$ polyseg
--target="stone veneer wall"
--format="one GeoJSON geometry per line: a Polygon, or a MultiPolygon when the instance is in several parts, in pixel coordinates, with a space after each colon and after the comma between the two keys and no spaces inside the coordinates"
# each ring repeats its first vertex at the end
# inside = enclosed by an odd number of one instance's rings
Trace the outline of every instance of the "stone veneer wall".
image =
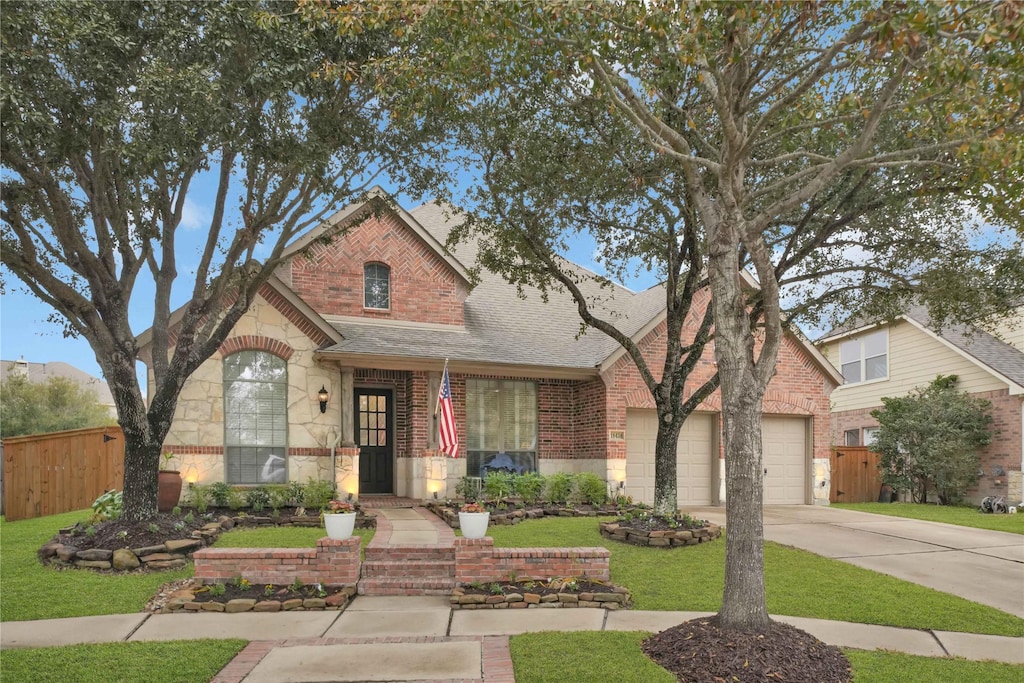
{"type": "Polygon", "coordinates": [[[518,579],[547,580],[556,577],[583,577],[593,580],[610,581],[610,553],[606,548],[592,547],[566,548],[493,548],[493,538],[468,539],[460,537],[455,539],[456,564],[455,578],[458,583],[503,581],[513,575],[518,579]]]}
{"type": "Polygon", "coordinates": [[[222,583],[240,576],[256,584],[289,584],[298,579],[304,584],[353,585],[359,581],[361,537],[353,536],[343,540],[326,538],[318,539],[316,549],[294,549],[266,548],[248,549],[208,548],[195,552],[193,556],[195,566],[194,577],[208,583],[222,583]]]}

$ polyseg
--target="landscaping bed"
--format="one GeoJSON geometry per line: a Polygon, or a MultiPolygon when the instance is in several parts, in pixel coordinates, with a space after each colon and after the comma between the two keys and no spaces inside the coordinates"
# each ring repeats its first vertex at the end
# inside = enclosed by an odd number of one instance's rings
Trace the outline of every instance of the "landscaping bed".
{"type": "MultiPolygon", "coordinates": [[[[538,519],[546,517],[583,517],[616,516],[628,510],[636,509],[635,504],[627,507],[614,504],[600,505],[558,505],[550,504],[527,505],[520,503],[498,503],[487,501],[479,502],[490,514],[489,525],[514,525],[528,519],[538,519]]],[[[450,501],[437,502],[431,500],[426,507],[452,528],[459,529],[459,516],[460,502],[450,501]]]]}
{"type": "Polygon", "coordinates": [[[580,578],[570,578],[545,581],[534,581],[528,580],[503,582],[463,584],[453,591],[450,602],[453,609],[516,609],[539,608],[571,608],[590,607],[617,610],[631,605],[631,596],[627,589],[607,583],[580,578]]]}
{"type": "Polygon", "coordinates": [[[166,592],[159,603],[149,605],[147,610],[162,613],[218,612],[232,613],[247,612],[312,611],[342,611],[356,594],[356,586],[323,586],[319,584],[304,585],[298,582],[287,585],[275,584],[255,584],[240,578],[231,582],[215,584],[205,584],[195,579],[180,582],[172,589],[166,592]]]}
{"type": "MultiPolygon", "coordinates": [[[[180,513],[163,513],[146,522],[129,522],[118,518],[92,523],[83,522],[63,528],[38,551],[38,558],[45,564],[115,572],[173,569],[185,567],[192,553],[215,542],[222,532],[239,527],[283,526],[320,527],[322,523],[319,512],[312,514],[301,508],[285,510],[274,516],[255,515],[215,509],[200,514],[186,508],[180,513]]],[[[356,528],[374,528],[377,520],[360,512],[356,520],[356,528]]]]}
{"type": "Polygon", "coordinates": [[[610,522],[599,522],[599,530],[602,537],[616,541],[635,545],[653,547],[675,547],[698,544],[713,541],[721,536],[721,528],[705,520],[699,520],[686,515],[669,518],[649,514],[643,511],[639,513],[629,513],[610,522]]]}

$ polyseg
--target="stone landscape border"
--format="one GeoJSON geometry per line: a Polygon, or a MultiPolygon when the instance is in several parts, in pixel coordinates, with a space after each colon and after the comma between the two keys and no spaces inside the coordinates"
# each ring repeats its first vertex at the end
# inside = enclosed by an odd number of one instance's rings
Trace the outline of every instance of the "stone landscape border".
{"type": "Polygon", "coordinates": [[[345,586],[339,592],[320,598],[294,598],[281,600],[270,598],[261,599],[239,598],[224,600],[212,599],[208,601],[198,602],[194,600],[194,589],[182,589],[168,601],[164,612],[216,612],[233,613],[250,612],[270,613],[282,611],[343,611],[356,593],[355,586],[345,586]]]}
{"type": "Polygon", "coordinates": [[[599,529],[602,536],[611,540],[641,546],[665,548],[699,544],[717,539],[721,536],[721,528],[713,524],[694,529],[662,530],[647,531],[616,522],[603,522],[599,524],[599,529]]]}
{"type": "Polygon", "coordinates": [[[467,594],[463,588],[455,588],[449,601],[451,608],[468,610],[481,609],[571,608],[601,608],[609,610],[619,610],[629,605],[631,596],[625,588],[613,587],[613,593],[582,592],[578,593],[563,593],[542,595],[528,592],[519,593],[514,592],[503,595],[493,595],[467,594]]]}

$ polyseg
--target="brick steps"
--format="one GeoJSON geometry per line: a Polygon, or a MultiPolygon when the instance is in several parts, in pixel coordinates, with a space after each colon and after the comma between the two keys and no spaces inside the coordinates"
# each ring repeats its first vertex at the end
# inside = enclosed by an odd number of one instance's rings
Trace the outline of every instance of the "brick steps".
{"type": "Polygon", "coordinates": [[[401,561],[387,560],[367,560],[362,565],[361,578],[392,578],[415,577],[455,577],[455,560],[448,561],[434,560],[405,560],[401,561]]]}
{"type": "Polygon", "coordinates": [[[455,579],[450,577],[382,578],[360,578],[357,589],[358,595],[372,595],[376,596],[399,595],[405,596],[416,595],[436,595],[447,596],[451,594],[456,584],[455,579]]]}
{"type": "Polygon", "coordinates": [[[357,588],[359,595],[449,595],[456,585],[455,576],[456,565],[454,548],[450,546],[428,546],[416,545],[375,547],[371,544],[366,550],[357,588]]]}

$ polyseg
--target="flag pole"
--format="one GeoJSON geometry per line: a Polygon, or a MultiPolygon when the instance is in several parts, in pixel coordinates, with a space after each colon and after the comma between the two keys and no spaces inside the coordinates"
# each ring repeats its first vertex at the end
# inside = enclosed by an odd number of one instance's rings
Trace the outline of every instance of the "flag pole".
{"type": "Polygon", "coordinates": [[[437,395],[435,399],[435,409],[434,418],[436,419],[438,416],[440,408],[440,402],[441,394],[443,390],[443,380],[444,374],[447,370],[448,364],[449,359],[446,357],[441,381],[437,395]]]}

